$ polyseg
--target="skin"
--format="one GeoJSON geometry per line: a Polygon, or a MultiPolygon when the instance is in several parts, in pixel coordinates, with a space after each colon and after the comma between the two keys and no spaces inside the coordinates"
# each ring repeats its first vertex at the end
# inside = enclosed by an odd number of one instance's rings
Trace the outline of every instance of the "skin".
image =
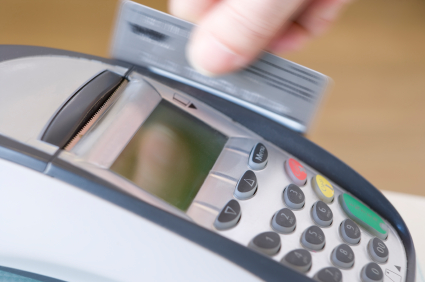
{"type": "Polygon", "coordinates": [[[169,10],[173,15],[197,24],[189,42],[187,53],[191,65],[201,73],[210,76],[219,75],[238,70],[248,65],[258,57],[264,49],[271,52],[281,54],[299,49],[310,40],[324,33],[335,20],[343,8],[350,0],[169,0],[169,10]]]}

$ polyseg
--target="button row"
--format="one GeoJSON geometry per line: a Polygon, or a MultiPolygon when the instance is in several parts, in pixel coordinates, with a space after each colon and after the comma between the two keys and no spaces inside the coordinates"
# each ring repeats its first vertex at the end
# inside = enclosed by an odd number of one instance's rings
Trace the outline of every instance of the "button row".
{"type": "MultiPolygon", "coordinates": [[[[312,257],[309,251],[302,249],[297,249],[289,252],[282,258],[281,263],[302,273],[308,272],[312,266],[312,257]]],[[[383,272],[381,268],[378,264],[372,262],[364,266],[361,271],[360,275],[362,282],[383,282],[383,272]]],[[[325,267],[319,271],[314,275],[313,279],[320,282],[342,282],[342,273],[337,267],[325,267]]],[[[332,257],[339,257],[339,262],[345,264],[345,268],[350,268],[346,266],[349,265],[351,267],[354,263],[354,254],[349,246],[343,244],[334,249],[332,257]]]]}
{"type": "MultiPolygon", "coordinates": [[[[311,269],[312,263],[312,258],[309,251],[302,249],[297,249],[292,251],[291,251],[282,258],[281,263],[302,273],[306,273],[311,269]]],[[[383,272],[381,268],[378,264],[372,262],[364,266],[361,271],[360,275],[362,282],[383,282],[383,272]]],[[[326,267],[317,272],[314,276],[313,279],[320,282],[342,282],[342,273],[337,267],[326,267]]],[[[339,261],[344,261],[345,266],[354,264],[354,254],[349,246],[343,244],[333,250],[332,257],[339,255],[337,253],[341,254],[339,261]]],[[[346,269],[350,267],[342,267],[346,269]]]]}
{"type": "MultiPolygon", "coordinates": [[[[226,230],[235,226],[241,218],[241,208],[239,203],[235,200],[230,200],[223,208],[214,223],[215,228],[219,230],[226,230]]],[[[249,244],[250,247],[268,255],[274,255],[279,251],[281,242],[278,234],[270,231],[257,235],[249,244]]],[[[287,208],[283,208],[274,214],[271,225],[275,231],[286,234],[290,233],[296,228],[296,218],[293,212],[287,208]]],[[[320,227],[313,225],[308,228],[302,233],[301,242],[304,247],[310,250],[317,251],[324,248],[326,241],[325,235],[320,227]]],[[[355,257],[351,247],[346,244],[341,244],[332,251],[331,259],[334,264],[339,267],[345,269],[352,267],[355,257]]],[[[389,252],[387,247],[383,241],[378,238],[374,238],[370,240],[367,248],[370,256],[375,262],[384,263],[388,260],[389,252]]],[[[359,227],[350,219],[345,219],[340,226],[340,233],[345,242],[352,244],[359,243],[361,234],[359,227]]],[[[313,211],[318,205],[318,201],[313,206],[313,211]]]]}
{"type": "MultiPolygon", "coordinates": [[[[351,195],[345,193],[339,196],[339,202],[342,208],[349,218],[350,218],[355,222],[363,227],[374,236],[384,240],[388,237],[389,229],[381,217],[351,195]]],[[[326,178],[321,175],[315,175],[311,181],[311,186],[315,193],[322,202],[329,204],[333,202],[335,193],[334,188],[330,182],[326,178]]],[[[299,162],[292,158],[285,161],[284,166],[287,175],[294,184],[301,186],[305,185],[307,178],[306,170],[299,162]]],[[[330,226],[321,224],[321,219],[316,216],[318,215],[313,209],[313,217],[318,224],[322,226],[330,226]]],[[[352,244],[357,244],[360,239],[356,237],[350,242],[346,241],[352,244]]],[[[342,233],[342,236],[346,238],[346,234],[342,233]]],[[[289,203],[288,207],[291,207],[289,203]]]]}
{"type": "MultiPolygon", "coordinates": [[[[342,208],[349,217],[367,230],[373,235],[383,240],[387,238],[389,230],[383,220],[378,215],[352,196],[345,193],[339,197],[339,201],[342,208]]],[[[306,198],[300,188],[295,185],[304,186],[307,180],[307,173],[305,168],[296,159],[290,158],[284,162],[284,168],[288,176],[294,184],[288,186],[285,190],[283,197],[287,206],[293,209],[299,209],[303,207],[306,198]]],[[[315,175],[312,179],[312,188],[320,200],[328,204],[333,202],[335,192],[333,186],[326,178],[321,175],[315,175]]],[[[268,161],[268,151],[264,144],[258,142],[252,149],[250,155],[248,164],[252,169],[257,170],[264,169],[268,161]]],[[[245,188],[249,191],[244,194],[236,190],[235,195],[241,199],[246,199],[253,196],[257,188],[252,186],[245,188]]],[[[322,226],[329,226],[327,220],[323,221],[319,218],[317,212],[313,211],[313,216],[316,222],[322,226]]],[[[251,175],[256,176],[252,171],[251,175]]]]}

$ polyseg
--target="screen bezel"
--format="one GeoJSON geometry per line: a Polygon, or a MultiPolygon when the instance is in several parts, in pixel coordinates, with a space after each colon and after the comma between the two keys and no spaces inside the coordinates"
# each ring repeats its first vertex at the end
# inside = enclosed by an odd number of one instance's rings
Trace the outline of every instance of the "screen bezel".
{"type": "Polygon", "coordinates": [[[101,116],[97,122],[69,152],[63,151],[59,154],[58,158],[71,164],[103,180],[113,188],[124,192],[147,203],[185,219],[191,221],[187,214],[177,208],[141,189],[133,183],[109,170],[109,168],[140,126],[162,99],[166,100],[219,131],[230,139],[234,137],[241,138],[251,138],[260,139],[258,135],[235,123],[225,115],[181,91],[176,90],[133,71],[128,77],[129,83],[108,110],[101,116]],[[173,99],[176,93],[195,105],[196,109],[191,108],[173,99]],[[116,129],[120,129],[119,138],[112,138],[117,135],[116,129]],[[104,151],[113,151],[113,154],[105,154],[104,151]],[[125,126],[130,122],[130,126],[125,126]]]}

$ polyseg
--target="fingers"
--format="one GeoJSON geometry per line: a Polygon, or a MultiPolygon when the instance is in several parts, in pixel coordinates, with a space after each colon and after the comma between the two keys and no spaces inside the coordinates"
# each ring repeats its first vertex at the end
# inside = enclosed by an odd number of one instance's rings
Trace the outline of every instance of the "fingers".
{"type": "Polygon", "coordinates": [[[294,23],[282,32],[271,44],[268,49],[272,52],[281,54],[287,52],[299,49],[313,38],[324,33],[337,18],[341,11],[350,0],[315,0],[301,13],[294,23]]]}
{"type": "Polygon", "coordinates": [[[350,0],[218,0],[170,0],[170,11],[177,16],[200,24],[194,31],[188,49],[188,59],[197,70],[207,75],[217,75],[243,68],[254,60],[266,46],[272,52],[281,53],[299,49],[310,40],[326,31],[335,20],[342,9],[350,0]],[[297,11],[297,19],[292,18],[297,11]],[[308,3],[306,7],[301,6],[308,3]]]}
{"type": "Polygon", "coordinates": [[[199,23],[199,26],[194,30],[188,50],[188,57],[194,67],[202,73],[210,75],[222,74],[228,72],[244,67],[257,57],[262,50],[266,47],[297,9],[303,2],[303,0],[224,0],[211,7],[199,23]]]}
{"type": "Polygon", "coordinates": [[[192,22],[198,22],[216,3],[221,0],[169,0],[168,4],[170,13],[178,17],[186,20],[192,22]]]}

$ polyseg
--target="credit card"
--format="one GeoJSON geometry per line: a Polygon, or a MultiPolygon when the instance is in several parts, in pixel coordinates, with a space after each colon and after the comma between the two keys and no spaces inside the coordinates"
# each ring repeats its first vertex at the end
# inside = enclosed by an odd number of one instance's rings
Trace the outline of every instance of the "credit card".
{"type": "Polygon", "coordinates": [[[311,125],[329,82],[328,77],[320,73],[266,52],[254,63],[248,67],[240,71],[216,77],[204,76],[191,67],[186,57],[186,48],[191,32],[194,27],[193,24],[164,13],[131,1],[124,1],[121,5],[116,24],[111,50],[112,57],[138,65],[147,67],[154,72],[196,87],[245,107],[254,111],[299,132],[306,132],[311,125]]]}

